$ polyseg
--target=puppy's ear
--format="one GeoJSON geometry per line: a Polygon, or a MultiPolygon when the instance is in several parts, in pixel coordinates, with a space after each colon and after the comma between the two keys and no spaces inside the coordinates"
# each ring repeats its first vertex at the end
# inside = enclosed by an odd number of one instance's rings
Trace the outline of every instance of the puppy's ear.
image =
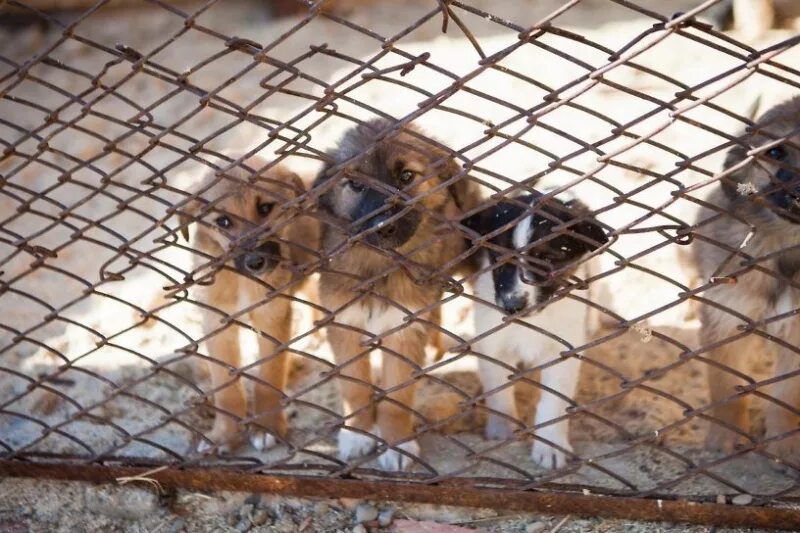
{"type": "MultiPolygon", "coordinates": [[[[331,179],[330,170],[332,163],[326,163],[315,178],[311,186],[311,190],[317,189],[325,186],[326,182],[331,179]]],[[[333,208],[331,198],[333,192],[332,190],[328,190],[321,194],[316,192],[317,203],[320,207],[328,211],[332,211],[333,208]]]]}
{"type": "MultiPolygon", "coordinates": [[[[184,240],[188,241],[190,240],[189,225],[196,220],[196,216],[200,211],[203,206],[203,202],[196,197],[192,197],[178,212],[178,219],[180,227],[180,233],[184,240]]],[[[195,191],[186,191],[190,194],[194,194],[199,189],[195,188],[195,191]]]]}
{"type": "Polygon", "coordinates": [[[210,169],[205,169],[198,180],[185,190],[185,194],[189,197],[187,202],[178,210],[177,214],[180,227],[180,233],[184,240],[189,241],[189,225],[197,219],[197,216],[207,204],[201,197],[205,196],[206,190],[211,180],[214,179],[214,172],[210,169]]]}
{"type": "Polygon", "coordinates": [[[608,237],[600,224],[595,219],[589,218],[573,226],[573,231],[586,237],[593,242],[589,242],[583,239],[582,242],[588,251],[593,251],[597,249],[608,242],[608,237]]]}
{"type": "Polygon", "coordinates": [[[296,172],[287,171],[287,178],[290,183],[291,196],[296,197],[301,195],[307,192],[307,189],[303,181],[298,174],[294,173],[296,172]]]}
{"type": "Polygon", "coordinates": [[[180,226],[180,233],[184,240],[189,241],[189,230],[188,225],[190,224],[191,220],[188,215],[182,213],[178,215],[179,222],[180,226]]]}
{"type": "MultiPolygon", "coordinates": [[[[462,230],[462,240],[464,248],[467,253],[459,268],[460,273],[466,276],[474,275],[479,269],[481,257],[484,257],[485,249],[481,246],[476,244],[471,234],[466,231],[462,230]]],[[[487,208],[461,220],[460,224],[466,228],[473,231],[479,235],[484,235],[489,232],[485,222],[487,208]]]]}
{"type": "MultiPolygon", "coordinates": [[[[479,199],[479,194],[477,188],[467,174],[462,174],[456,180],[448,185],[448,191],[461,212],[468,212],[478,205],[479,199]]],[[[461,167],[456,163],[455,159],[449,158],[439,177],[444,180],[448,180],[457,175],[461,172],[461,167]]]]}
{"type": "MultiPolygon", "coordinates": [[[[287,225],[286,239],[288,243],[288,249],[289,259],[292,264],[302,266],[309,264],[318,258],[314,251],[319,250],[320,236],[320,226],[318,220],[314,217],[306,214],[307,206],[302,205],[291,213],[292,219],[287,225]]],[[[307,192],[304,182],[296,173],[290,172],[288,178],[291,183],[293,196],[299,196],[307,192]]]]}
{"type": "Polygon", "coordinates": [[[608,237],[600,224],[595,218],[591,216],[592,212],[588,206],[579,200],[574,199],[563,204],[569,208],[571,218],[581,220],[576,224],[570,227],[572,231],[586,237],[590,242],[586,240],[577,238],[580,242],[586,252],[594,251],[608,242],[608,237]]]}
{"type": "MultiPolygon", "coordinates": [[[[480,211],[460,221],[461,225],[481,235],[485,235],[488,231],[485,227],[484,220],[484,211],[480,211]]],[[[469,239],[469,237],[465,232],[464,237],[469,239]]]]}
{"type": "Polygon", "coordinates": [[[288,230],[287,240],[289,259],[293,265],[305,267],[319,259],[320,239],[321,230],[319,221],[314,217],[298,212],[288,226],[288,230]]]}

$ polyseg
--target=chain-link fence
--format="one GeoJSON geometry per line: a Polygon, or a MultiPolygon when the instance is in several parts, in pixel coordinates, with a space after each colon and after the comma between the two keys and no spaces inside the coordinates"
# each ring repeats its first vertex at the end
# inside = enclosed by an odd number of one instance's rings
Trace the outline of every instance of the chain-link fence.
{"type": "MultiPolygon", "coordinates": [[[[800,452],[800,344],[798,132],[800,115],[797,32],[772,30],[753,47],[720,30],[726,2],[681,0],[665,14],[663,2],[613,0],[501,3],[447,1],[400,4],[357,2],[279,4],[296,15],[274,18],[266,4],[95,3],[57,12],[39,3],[4,2],[0,72],[1,210],[0,237],[0,446],[5,474],[107,479],[125,474],[205,488],[253,488],[308,495],[352,495],[716,523],[795,526],[800,452]]],[[[773,17],[787,19],[789,6],[776,2],[773,17]]]]}

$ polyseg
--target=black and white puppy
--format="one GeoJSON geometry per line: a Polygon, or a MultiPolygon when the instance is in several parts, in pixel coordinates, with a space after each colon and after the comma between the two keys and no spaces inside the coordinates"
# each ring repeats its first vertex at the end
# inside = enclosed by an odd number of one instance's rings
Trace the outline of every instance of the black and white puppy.
{"type": "Polygon", "coordinates": [[[529,366],[547,365],[541,371],[542,393],[536,409],[535,422],[536,433],[531,456],[538,465],[550,468],[561,468],[572,450],[567,433],[567,419],[562,419],[575,394],[580,362],[574,355],[562,358],[560,353],[586,343],[589,335],[590,307],[560,290],[572,284],[570,279],[588,277],[588,265],[580,259],[609,241],[606,234],[585,205],[575,199],[564,201],[537,193],[518,197],[508,202],[501,202],[466,219],[464,225],[482,235],[488,235],[506,226],[510,227],[491,237],[478,252],[481,272],[476,283],[475,334],[479,337],[503,324],[505,315],[513,315],[525,324],[511,322],[473,343],[476,352],[494,359],[479,358],[479,370],[489,414],[486,429],[487,439],[505,439],[524,424],[517,416],[512,385],[509,380],[513,367],[520,361],[529,366]]]}

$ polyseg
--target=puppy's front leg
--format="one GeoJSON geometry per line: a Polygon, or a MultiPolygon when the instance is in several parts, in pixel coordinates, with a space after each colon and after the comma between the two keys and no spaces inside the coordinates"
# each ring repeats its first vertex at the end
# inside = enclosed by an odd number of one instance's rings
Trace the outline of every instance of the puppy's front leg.
{"type": "Polygon", "coordinates": [[[732,372],[710,365],[708,367],[708,378],[711,403],[716,404],[712,409],[711,416],[725,425],[711,424],[706,439],[706,446],[708,450],[730,453],[737,447],[748,442],[746,435],[750,431],[749,406],[750,396],[737,393],[736,387],[747,384],[732,371],[747,375],[748,371],[745,364],[748,360],[751,353],[760,354],[764,348],[757,335],[750,335],[741,339],[721,346],[711,351],[710,358],[718,364],[731,368],[732,372]]]}
{"type": "Polygon", "coordinates": [[[392,391],[387,394],[388,399],[381,401],[378,406],[378,424],[381,437],[391,448],[382,453],[379,459],[380,466],[386,471],[399,471],[410,467],[414,461],[411,457],[420,455],[417,439],[410,439],[414,434],[412,411],[414,402],[416,382],[412,377],[417,365],[424,361],[426,338],[426,331],[417,325],[411,325],[383,339],[383,352],[382,384],[383,388],[392,391]],[[407,455],[398,450],[403,450],[407,455]]]}
{"type": "Polygon", "coordinates": [[[541,396],[537,406],[534,424],[537,428],[534,435],[535,439],[531,454],[534,461],[541,466],[547,468],[561,468],[566,464],[568,455],[572,452],[572,447],[569,442],[568,433],[569,418],[541,427],[541,425],[565,415],[567,408],[571,405],[575,395],[580,367],[580,361],[574,357],[568,357],[558,362],[541,370],[541,384],[551,390],[542,389],[541,396]]]}
{"type": "MultiPolygon", "coordinates": [[[[768,394],[789,407],[785,407],[770,401],[765,408],[766,436],[771,437],[787,436],[768,444],[768,450],[775,455],[797,465],[800,460],[800,434],[796,433],[800,428],[800,416],[789,409],[800,410],[800,378],[794,377],[789,379],[784,379],[764,391],[768,394]]],[[[800,370],[800,355],[788,348],[781,347],[779,351],[775,374],[777,376],[785,375],[800,370]]]]}
{"type": "MultiPolygon", "coordinates": [[[[242,379],[232,376],[230,367],[237,369],[241,366],[238,326],[232,324],[223,326],[223,316],[218,312],[202,310],[204,331],[212,336],[206,340],[208,355],[213,359],[207,361],[213,390],[213,401],[216,408],[212,430],[205,436],[222,452],[230,451],[238,446],[243,436],[240,425],[241,420],[246,416],[246,399],[242,379]]],[[[229,314],[235,313],[238,300],[238,281],[233,273],[219,271],[215,283],[200,290],[199,299],[222,312],[229,314]]],[[[211,449],[212,445],[202,439],[196,449],[202,453],[211,449]]]]}
{"type": "Polygon", "coordinates": [[[286,433],[286,420],[284,411],[279,407],[286,386],[288,370],[288,354],[284,351],[276,353],[277,342],[284,344],[289,340],[292,316],[292,310],[288,300],[276,299],[250,313],[251,320],[258,333],[259,357],[265,361],[258,367],[258,376],[266,384],[254,383],[254,426],[251,430],[251,442],[256,449],[261,450],[267,449],[275,445],[278,437],[284,437],[286,433]]]}
{"type": "Polygon", "coordinates": [[[366,434],[372,431],[375,421],[374,406],[372,406],[371,371],[369,356],[369,349],[361,345],[362,335],[354,331],[336,326],[330,326],[327,330],[327,335],[333,351],[336,364],[340,366],[339,373],[343,378],[340,382],[343,404],[343,411],[346,418],[343,426],[338,433],[338,448],[341,459],[346,460],[366,455],[374,449],[377,443],[375,439],[366,434]],[[353,431],[347,428],[354,428],[360,431],[353,431]]]}
{"type": "MultiPolygon", "coordinates": [[[[505,367],[484,358],[479,358],[479,372],[484,394],[490,393],[486,398],[486,406],[489,410],[485,431],[486,438],[490,439],[505,440],[511,438],[516,428],[511,419],[518,419],[514,395],[514,387],[509,382],[509,375],[513,372],[505,367]]],[[[479,348],[478,350],[482,355],[492,356],[492,353],[486,353],[479,348]]]]}
{"type": "MultiPolygon", "coordinates": [[[[766,393],[785,405],[781,405],[775,402],[769,402],[765,408],[766,428],[766,437],[774,437],[787,436],[768,444],[768,450],[780,458],[795,464],[800,460],[800,434],[794,433],[800,430],[800,418],[796,410],[800,409],[800,377],[784,379],[765,389],[766,393]]],[[[800,325],[796,316],[789,316],[771,324],[768,331],[792,347],[800,347],[800,325]]],[[[779,345],[777,353],[777,363],[774,375],[780,377],[800,370],[800,354],[788,346],[779,345]]],[[[796,307],[797,295],[793,298],[791,289],[787,289],[780,301],[775,313],[782,314],[792,311],[796,307]]]]}

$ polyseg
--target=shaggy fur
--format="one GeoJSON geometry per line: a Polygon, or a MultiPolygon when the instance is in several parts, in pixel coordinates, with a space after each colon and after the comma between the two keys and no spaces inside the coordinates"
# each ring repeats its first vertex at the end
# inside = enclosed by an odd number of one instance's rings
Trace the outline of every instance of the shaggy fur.
{"type": "Polygon", "coordinates": [[[334,220],[323,228],[322,240],[324,251],[332,256],[320,279],[320,302],[336,317],[327,332],[338,365],[343,365],[341,385],[346,421],[339,434],[339,453],[345,460],[371,453],[378,443],[389,446],[378,458],[384,470],[401,470],[409,467],[420,450],[414,438],[412,410],[415,385],[412,375],[422,362],[432,323],[438,323],[438,312],[428,309],[442,298],[442,282],[449,278],[465,243],[458,236],[458,222],[464,210],[476,205],[476,196],[465,176],[450,185],[444,182],[458,173],[460,168],[442,151],[412,135],[409,128],[375,145],[378,134],[393,124],[377,119],[350,129],[330,154],[331,162],[320,174],[315,185],[321,191],[320,205],[334,220]],[[382,354],[381,389],[388,391],[385,399],[375,404],[373,394],[381,390],[372,386],[368,339],[376,343],[382,354]],[[330,169],[366,152],[338,173],[330,169]]]}
{"type": "Polygon", "coordinates": [[[547,365],[541,371],[542,394],[537,406],[534,423],[536,430],[531,455],[536,463],[547,468],[561,468],[572,451],[568,436],[568,420],[563,418],[575,394],[581,362],[575,355],[562,358],[560,353],[586,344],[590,333],[590,307],[570,295],[555,295],[576,277],[582,280],[588,278],[589,266],[580,259],[608,241],[603,229],[588,213],[588,209],[577,201],[543,200],[536,194],[516,198],[516,202],[502,202],[481,212],[464,222],[483,236],[512,225],[490,239],[487,247],[480,251],[481,273],[476,284],[475,331],[479,339],[472,344],[479,356],[479,372],[489,411],[485,435],[491,439],[509,439],[516,429],[523,429],[528,425],[518,418],[510,376],[516,373],[515,365],[520,362],[530,366],[547,365]],[[574,234],[552,232],[555,225],[580,219],[568,229],[574,234]],[[517,254],[504,262],[500,257],[513,250],[517,254]],[[504,325],[508,314],[515,315],[518,321],[504,325]]]}
{"type": "Polygon", "coordinates": [[[192,192],[198,197],[183,208],[181,214],[182,234],[188,239],[188,225],[197,220],[193,244],[199,254],[195,256],[195,267],[200,268],[211,265],[215,270],[210,283],[196,285],[194,297],[203,304],[202,311],[215,409],[214,427],[198,445],[198,451],[206,452],[216,445],[220,451],[229,451],[243,442],[242,420],[251,417],[249,432],[251,443],[259,450],[271,447],[286,434],[286,420],[280,406],[288,370],[287,353],[275,349],[289,340],[292,315],[291,301],[286,296],[298,289],[302,268],[315,260],[315,249],[318,245],[318,226],[312,218],[300,215],[295,207],[286,207],[286,203],[306,191],[299,177],[279,166],[274,166],[253,179],[252,172],[264,168],[267,162],[254,157],[220,178],[209,172],[192,192]],[[238,326],[224,322],[230,316],[249,322],[258,333],[260,363],[253,373],[262,383],[254,383],[253,403],[248,406],[243,380],[230,372],[241,367],[238,326]],[[231,257],[220,266],[215,259],[227,254],[231,257]],[[242,316],[241,311],[252,306],[252,310],[242,316]]]}
{"type": "MultiPolygon", "coordinates": [[[[702,282],[719,281],[699,296],[703,344],[715,345],[708,355],[716,365],[709,365],[709,384],[713,408],[711,413],[720,424],[712,424],[706,442],[711,450],[729,452],[740,445],[749,443],[748,396],[738,396],[736,387],[747,383],[741,374],[746,375],[748,358],[761,356],[769,351],[777,352],[776,376],[800,370],[800,355],[792,347],[800,346],[800,323],[794,314],[773,320],[800,307],[800,291],[795,287],[800,280],[800,174],[800,136],[797,129],[800,125],[800,98],[795,98],[770,110],[757,121],[758,127],[745,137],[745,143],[755,149],[789,135],[789,140],[772,147],[725,179],[709,196],[708,205],[699,214],[699,228],[693,249],[702,282]],[[751,323],[758,333],[743,329],[751,323]]],[[[800,421],[787,407],[800,408],[800,380],[793,377],[759,389],[785,405],[769,401],[766,416],[767,437],[777,437],[799,427],[800,421]]],[[[788,459],[800,459],[800,437],[778,438],[768,446],[771,451],[788,459]]],[[[737,146],[726,155],[725,168],[732,168],[746,159],[747,147],[737,146]]]]}

